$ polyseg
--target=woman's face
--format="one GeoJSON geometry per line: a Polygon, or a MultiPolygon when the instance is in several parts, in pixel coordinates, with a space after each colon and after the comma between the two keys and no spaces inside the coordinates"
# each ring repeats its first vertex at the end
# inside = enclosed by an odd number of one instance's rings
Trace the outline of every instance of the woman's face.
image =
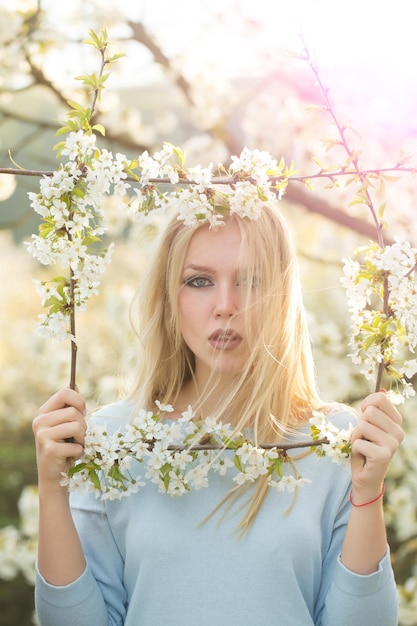
{"type": "Polygon", "coordinates": [[[179,323],[183,339],[195,356],[196,369],[195,374],[200,390],[208,380],[213,370],[227,374],[241,371],[249,356],[248,339],[245,335],[245,325],[243,317],[243,307],[247,301],[247,288],[244,274],[240,265],[240,255],[241,237],[238,225],[233,219],[214,231],[205,225],[195,232],[189,244],[181,274],[181,284],[178,297],[179,323]]]}

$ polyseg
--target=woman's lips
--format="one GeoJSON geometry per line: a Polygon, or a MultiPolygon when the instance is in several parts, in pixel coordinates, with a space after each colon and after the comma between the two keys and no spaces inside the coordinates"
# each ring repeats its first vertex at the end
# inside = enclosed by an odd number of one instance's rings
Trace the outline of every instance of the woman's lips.
{"type": "Polygon", "coordinates": [[[218,329],[211,334],[209,338],[209,342],[215,349],[220,350],[230,350],[234,349],[239,346],[242,341],[242,337],[237,333],[230,329],[226,330],[218,329]]]}

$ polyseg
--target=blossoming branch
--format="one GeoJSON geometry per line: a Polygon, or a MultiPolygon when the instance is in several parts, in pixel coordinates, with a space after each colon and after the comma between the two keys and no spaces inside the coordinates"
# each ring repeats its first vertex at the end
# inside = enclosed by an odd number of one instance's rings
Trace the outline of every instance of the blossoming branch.
{"type": "Polygon", "coordinates": [[[237,486],[254,482],[261,476],[265,476],[269,487],[278,491],[292,491],[312,481],[299,475],[294,459],[288,454],[288,450],[303,447],[311,448],[319,456],[328,456],[336,463],[344,463],[349,459],[351,426],[347,429],[339,430],[319,412],[315,412],[310,421],[312,441],[303,442],[295,440],[284,444],[255,445],[245,433],[238,432],[230,425],[221,423],[211,418],[197,419],[190,408],[177,420],[164,419],[164,415],[174,411],[172,405],[162,405],[157,401],[158,412],[142,410],[125,428],[110,434],[104,425],[96,423],[88,427],[82,459],[63,476],[61,484],[75,490],[94,492],[98,498],[113,500],[138,492],[147,482],[154,483],[160,491],[175,496],[182,495],[193,489],[198,490],[209,486],[209,476],[216,473],[223,475],[227,472],[234,472],[233,480],[237,486]]]}

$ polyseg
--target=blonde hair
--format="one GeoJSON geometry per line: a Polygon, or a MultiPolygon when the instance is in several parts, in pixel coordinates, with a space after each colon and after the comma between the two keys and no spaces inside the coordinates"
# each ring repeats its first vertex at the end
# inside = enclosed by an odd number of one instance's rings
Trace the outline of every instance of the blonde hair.
{"type": "MultiPolygon", "coordinates": [[[[237,216],[229,217],[237,222],[241,235],[241,262],[249,285],[255,284],[258,292],[257,307],[262,307],[256,317],[260,321],[255,330],[248,325],[251,349],[245,369],[236,376],[229,392],[223,395],[213,416],[230,422],[231,410],[236,417],[234,421],[238,430],[253,426],[255,443],[279,442],[285,433],[307,422],[312,409],[321,405],[316,388],[314,367],[295,250],[288,226],[277,208],[264,207],[260,217],[255,221],[237,216]]],[[[195,365],[194,356],[183,340],[179,328],[177,303],[182,269],[189,244],[195,232],[174,218],[163,233],[158,247],[133,304],[132,322],[140,339],[142,350],[138,360],[139,371],[132,395],[140,406],[153,407],[155,399],[173,404],[183,386],[193,378],[195,365]]],[[[243,527],[251,524],[266,494],[265,482],[261,480],[243,521],[243,527]]]]}

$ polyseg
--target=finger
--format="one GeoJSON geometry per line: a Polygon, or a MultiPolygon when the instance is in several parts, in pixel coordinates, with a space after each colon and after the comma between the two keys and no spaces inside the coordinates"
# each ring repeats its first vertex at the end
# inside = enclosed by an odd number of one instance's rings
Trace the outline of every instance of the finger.
{"type": "Polygon", "coordinates": [[[385,414],[375,409],[370,408],[367,413],[363,415],[357,424],[352,435],[353,440],[360,438],[370,439],[370,441],[383,442],[387,436],[399,442],[403,441],[404,435],[403,429],[400,424],[394,422],[385,414]]]}
{"type": "Polygon", "coordinates": [[[367,458],[367,462],[376,461],[386,462],[391,459],[398,448],[400,442],[396,439],[391,437],[386,437],[385,439],[375,440],[371,440],[367,438],[359,438],[352,442],[352,455],[359,455],[367,458]]]}
{"type": "Polygon", "coordinates": [[[44,429],[51,429],[61,424],[69,424],[73,423],[78,424],[82,427],[83,432],[85,433],[87,426],[84,416],[75,408],[71,406],[55,410],[55,411],[45,413],[41,413],[33,419],[32,428],[35,436],[44,429]]]}
{"type": "Polygon", "coordinates": [[[40,407],[39,412],[43,414],[63,408],[67,406],[72,406],[77,409],[80,413],[85,415],[86,409],[84,398],[76,391],[68,388],[64,389],[61,389],[52,396],[40,407]]]}
{"type": "Polygon", "coordinates": [[[368,413],[371,409],[379,409],[383,413],[387,415],[391,420],[398,424],[402,424],[402,416],[383,391],[368,395],[362,402],[361,407],[362,414],[368,413]]]}
{"type": "Polygon", "coordinates": [[[352,450],[352,462],[358,464],[361,459],[362,465],[366,464],[369,468],[369,463],[380,463],[384,466],[388,466],[392,458],[399,446],[403,438],[403,432],[400,426],[394,425],[395,431],[390,433],[386,433],[379,428],[367,422],[363,422],[353,431],[351,440],[352,450]]]}
{"type": "Polygon", "coordinates": [[[70,460],[73,461],[80,458],[83,454],[85,437],[85,426],[81,423],[77,421],[59,423],[52,427],[46,426],[40,428],[35,437],[37,454],[37,460],[38,468],[43,468],[46,472],[50,474],[54,467],[60,467],[63,472],[70,460]]]}
{"type": "Polygon", "coordinates": [[[49,473],[54,466],[63,466],[81,457],[84,450],[84,436],[82,432],[66,428],[64,424],[53,429],[46,430],[40,433],[36,441],[37,461],[38,468],[42,467],[49,473]]]}
{"type": "Polygon", "coordinates": [[[60,483],[63,473],[67,472],[76,460],[82,457],[84,449],[82,445],[78,443],[56,441],[50,438],[37,440],[37,457],[38,479],[40,485],[52,484],[55,486],[60,483]]]}
{"type": "Polygon", "coordinates": [[[67,442],[70,440],[83,446],[85,438],[85,428],[81,423],[72,421],[56,425],[52,428],[46,428],[43,430],[39,438],[42,439],[42,434],[43,432],[44,439],[54,441],[58,443],[67,442]]]}

